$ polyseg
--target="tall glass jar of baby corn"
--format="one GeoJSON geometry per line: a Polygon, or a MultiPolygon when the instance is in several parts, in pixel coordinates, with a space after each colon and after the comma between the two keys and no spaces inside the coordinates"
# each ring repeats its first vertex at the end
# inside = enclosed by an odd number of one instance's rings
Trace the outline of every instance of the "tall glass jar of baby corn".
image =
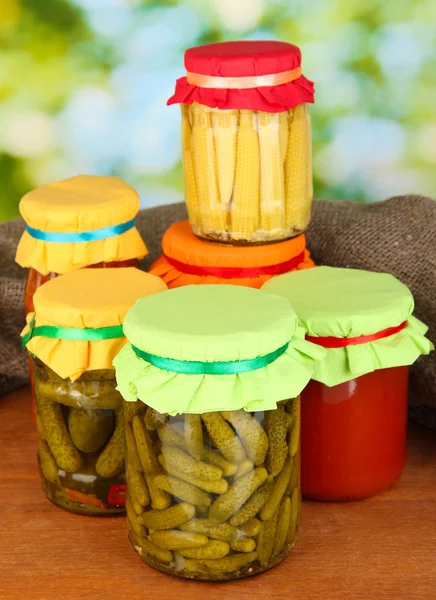
{"type": "Polygon", "coordinates": [[[59,275],[85,267],[112,268],[138,266],[138,259],[147,255],[147,250],[135,225],[135,218],[139,208],[139,198],[137,192],[120,178],[88,175],[80,175],[57,182],[46,184],[26,194],[20,201],[20,212],[25,222],[25,230],[17,247],[16,261],[19,265],[28,269],[24,300],[26,314],[33,311],[33,295],[41,285],[59,275]]]}
{"type": "Polygon", "coordinates": [[[190,224],[195,234],[207,239],[235,244],[265,243],[286,239],[303,233],[309,224],[312,199],[311,137],[308,104],[314,102],[313,84],[303,76],[301,68],[301,51],[292,44],[273,41],[240,41],[218,43],[188,49],[185,53],[186,76],[177,80],[175,92],[167,104],[180,103],[182,113],[182,144],[186,202],[190,224]]]}
{"type": "Polygon", "coordinates": [[[66,510],[87,515],[108,515],[125,511],[124,429],[122,398],[117,390],[112,359],[126,342],[122,328],[124,315],[139,297],[165,290],[166,286],[160,279],[135,268],[109,269],[85,269],[62,275],[46,283],[37,290],[34,297],[35,311],[27,316],[28,324],[23,333],[23,343],[30,353],[34,372],[32,391],[36,405],[38,436],[38,458],[43,489],[48,499],[66,510]]]}
{"type": "Polygon", "coordinates": [[[125,317],[124,330],[129,342],[114,359],[119,390],[124,398],[127,484],[127,507],[129,537],[134,548],[148,564],[166,573],[189,579],[223,581],[257,574],[278,564],[294,546],[299,526],[300,504],[299,450],[300,414],[299,394],[309,380],[315,360],[321,356],[320,349],[300,338],[295,314],[288,302],[245,287],[222,285],[184,287],[139,300],[125,317]]]}

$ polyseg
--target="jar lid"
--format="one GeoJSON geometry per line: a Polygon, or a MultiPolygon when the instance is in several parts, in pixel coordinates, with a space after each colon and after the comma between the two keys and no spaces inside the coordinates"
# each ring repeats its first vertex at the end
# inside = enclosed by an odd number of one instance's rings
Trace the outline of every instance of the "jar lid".
{"type": "Polygon", "coordinates": [[[111,369],[113,358],[126,342],[122,328],[124,317],[129,308],[141,297],[168,289],[166,284],[159,278],[131,267],[130,268],[84,269],[65,274],[49,281],[36,290],[34,297],[35,312],[27,315],[27,327],[22,331],[23,343],[31,354],[35,355],[61,377],[75,380],[86,370],[111,369]]]}
{"type": "Polygon", "coordinates": [[[172,225],[165,233],[162,240],[163,255],[154,262],[149,272],[160,277],[172,288],[195,284],[230,284],[258,288],[273,276],[293,270],[310,268],[315,266],[306,247],[305,235],[301,235],[282,242],[258,246],[235,246],[205,242],[193,234],[187,220],[172,225]]]}
{"type": "Polygon", "coordinates": [[[31,267],[44,275],[50,272],[63,274],[69,271],[104,262],[116,262],[143,257],[147,254],[147,250],[135,225],[134,220],[139,208],[139,198],[137,192],[120,178],[86,175],[80,175],[57,182],[44,185],[28,193],[20,200],[19,210],[27,226],[19,243],[15,260],[21,267],[31,267]]]}
{"type": "Polygon", "coordinates": [[[324,267],[318,267],[309,271],[291,273],[272,279],[262,287],[262,291],[283,296],[292,303],[298,315],[300,324],[306,332],[306,339],[327,349],[326,358],[315,366],[313,378],[329,386],[333,386],[378,369],[410,365],[422,354],[428,354],[434,347],[425,336],[428,327],[413,316],[414,302],[412,294],[409,289],[392,275],[385,273],[375,273],[361,270],[324,267]]]}
{"type": "Polygon", "coordinates": [[[288,110],[299,104],[306,102],[314,103],[314,85],[301,74],[301,53],[298,47],[288,43],[276,41],[231,41],[212,44],[191,48],[185,52],[185,60],[186,76],[177,80],[175,94],[168,100],[168,104],[181,103],[189,104],[196,102],[213,108],[226,109],[246,109],[270,112],[280,112],[288,110]]]}
{"type": "Polygon", "coordinates": [[[297,317],[288,301],[283,298],[261,294],[258,290],[237,286],[209,285],[205,286],[188,286],[169,291],[156,297],[141,298],[127,313],[124,323],[124,331],[129,342],[114,359],[119,390],[126,401],[140,400],[160,412],[174,415],[180,413],[200,413],[224,410],[274,410],[278,401],[297,396],[309,381],[312,373],[314,360],[324,355],[324,350],[304,340],[304,334],[297,324],[297,317]]]}

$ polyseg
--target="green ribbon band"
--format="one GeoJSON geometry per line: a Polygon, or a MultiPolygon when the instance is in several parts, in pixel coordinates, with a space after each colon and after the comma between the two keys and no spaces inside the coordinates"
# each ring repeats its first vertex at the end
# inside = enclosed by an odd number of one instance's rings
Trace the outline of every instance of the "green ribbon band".
{"type": "Polygon", "coordinates": [[[260,369],[269,365],[282,355],[288,349],[289,341],[281,347],[265,355],[250,359],[231,361],[204,362],[200,361],[185,361],[161,357],[139,349],[132,344],[132,348],[137,356],[154,366],[162,370],[176,373],[192,375],[203,375],[207,374],[214,375],[228,375],[248,372],[260,369]]]}
{"type": "Polygon", "coordinates": [[[25,347],[32,338],[37,336],[49,338],[73,341],[98,341],[106,339],[111,339],[124,337],[123,329],[122,325],[111,326],[98,328],[72,328],[53,326],[47,326],[47,325],[35,327],[35,318],[34,316],[29,324],[29,331],[22,338],[22,345],[25,347]]]}

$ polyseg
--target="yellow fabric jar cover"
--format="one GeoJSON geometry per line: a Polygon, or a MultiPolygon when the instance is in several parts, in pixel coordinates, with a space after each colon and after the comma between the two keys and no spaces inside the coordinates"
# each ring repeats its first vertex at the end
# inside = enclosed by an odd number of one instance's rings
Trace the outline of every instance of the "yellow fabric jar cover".
{"type": "Polygon", "coordinates": [[[44,185],[26,194],[21,200],[19,208],[27,227],[18,245],[15,261],[22,267],[31,267],[44,275],[50,272],[61,274],[84,267],[104,262],[115,262],[144,257],[148,251],[136,227],[127,224],[134,219],[139,209],[139,198],[137,192],[120,178],[88,175],[80,175],[60,181],[44,185]],[[121,233],[112,232],[106,238],[89,241],[48,241],[36,238],[28,229],[38,230],[39,235],[52,234],[75,234],[82,238],[84,232],[94,233],[105,228],[122,228],[123,223],[127,225],[128,229],[121,233]]]}
{"type": "MultiPolygon", "coordinates": [[[[71,272],[49,281],[39,288],[34,295],[35,312],[27,315],[27,325],[23,331],[22,337],[30,332],[29,324],[33,321],[32,329],[42,326],[83,329],[122,326],[126,312],[139,298],[166,290],[167,286],[160,278],[131,267],[129,268],[85,269],[71,272]]],[[[68,339],[55,339],[37,335],[33,335],[26,345],[29,352],[37,357],[61,377],[76,380],[84,371],[103,369],[113,369],[112,362],[115,356],[126,343],[125,336],[95,341],[80,341],[68,339]]]]}

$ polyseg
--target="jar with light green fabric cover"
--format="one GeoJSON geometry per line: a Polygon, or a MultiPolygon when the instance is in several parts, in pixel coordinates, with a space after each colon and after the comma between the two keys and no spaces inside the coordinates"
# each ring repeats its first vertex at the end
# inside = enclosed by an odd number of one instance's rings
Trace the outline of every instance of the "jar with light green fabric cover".
{"type": "Polygon", "coordinates": [[[155,302],[151,297],[139,300],[126,316],[123,329],[129,342],[114,359],[119,390],[124,398],[127,484],[127,508],[129,537],[135,549],[148,564],[166,573],[190,579],[221,581],[254,575],[272,567],[282,560],[294,545],[298,530],[301,499],[299,469],[300,393],[310,379],[315,360],[323,357],[323,351],[303,339],[294,311],[286,300],[270,297],[255,290],[236,286],[212,285],[184,287],[161,294],[155,302]]]}
{"type": "Polygon", "coordinates": [[[396,482],[405,467],[407,443],[408,369],[421,355],[429,354],[434,345],[425,336],[428,328],[413,315],[414,301],[412,294],[406,286],[390,274],[328,267],[317,267],[310,273],[297,273],[276,277],[262,287],[262,291],[281,296],[293,304],[308,340],[326,349],[326,357],[315,366],[313,379],[302,393],[302,491],[306,497],[326,501],[356,500],[377,494],[396,482]]]}

